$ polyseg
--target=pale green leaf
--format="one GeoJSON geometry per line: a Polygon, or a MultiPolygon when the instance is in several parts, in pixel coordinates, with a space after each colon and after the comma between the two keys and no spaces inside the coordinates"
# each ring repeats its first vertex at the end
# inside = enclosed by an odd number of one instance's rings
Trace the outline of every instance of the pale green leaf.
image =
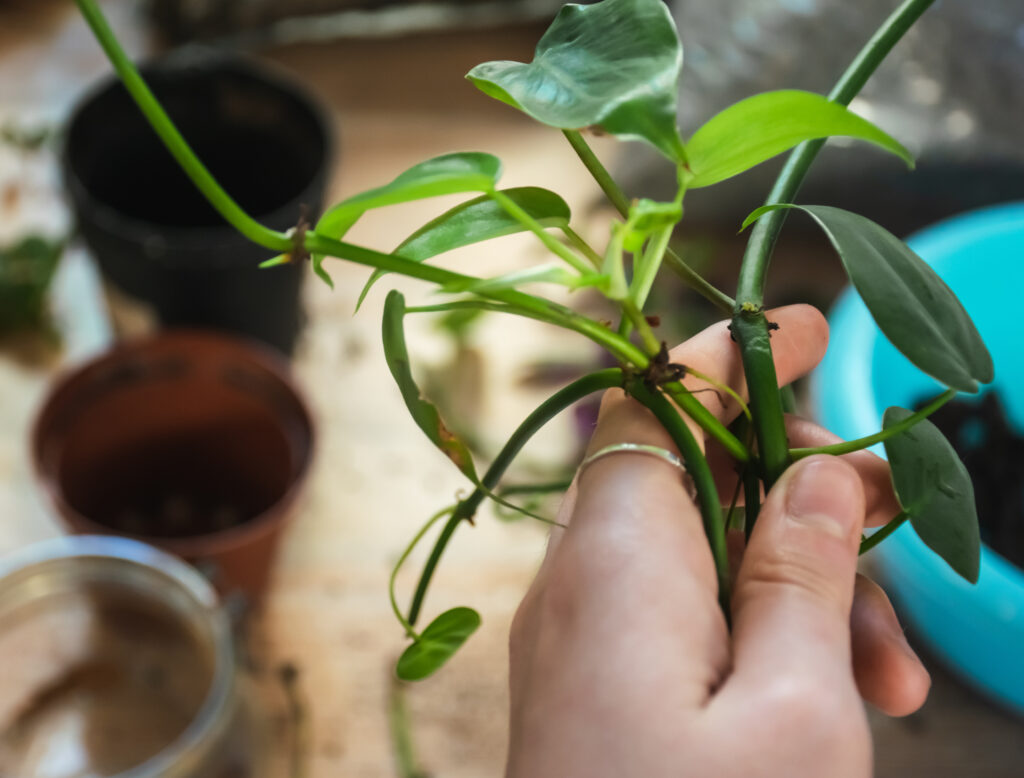
{"type": "MultiPolygon", "coordinates": [[[[341,239],[367,210],[433,197],[472,191],[487,192],[494,188],[501,173],[501,161],[493,155],[479,152],[462,152],[439,156],[413,166],[385,185],[360,193],[333,206],[321,217],[314,230],[318,233],[333,239],[341,239]]],[[[314,269],[327,283],[331,283],[322,266],[324,255],[315,253],[312,257],[314,269]]]]}
{"type": "MultiPolygon", "coordinates": [[[[421,262],[451,250],[526,230],[524,226],[488,195],[482,195],[451,209],[420,228],[401,243],[395,250],[395,254],[417,262],[421,262]]],[[[544,227],[560,228],[568,225],[571,214],[568,206],[562,198],[553,192],[539,187],[519,187],[501,191],[544,227]]],[[[361,292],[356,307],[358,311],[372,285],[387,272],[375,270],[361,292]]]]}
{"type": "Polygon", "coordinates": [[[456,607],[439,615],[400,656],[396,668],[396,674],[400,679],[408,681],[418,681],[430,676],[449,660],[477,629],[481,623],[481,618],[475,610],[467,607],[456,607]]]}
{"type": "Polygon", "coordinates": [[[404,298],[398,291],[392,291],[386,298],[383,317],[382,334],[385,357],[389,369],[399,388],[406,406],[415,422],[433,444],[445,454],[474,484],[479,483],[471,455],[466,445],[446,427],[436,406],[424,399],[413,377],[404,334],[403,320],[406,312],[404,298]]]}
{"type": "Polygon", "coordinates": [[[743,100],[721,111],[698,129],[685,147],[689,170],[693,177],[686,182],[689,189],[712,185],[745,171],[807,140],[836,136],[852,137],[867,141],[895,154],[913,167],[913,158],[905,148],[885,132],[843,106],[817,94],[795,90],[766,92],[743,100]]]}

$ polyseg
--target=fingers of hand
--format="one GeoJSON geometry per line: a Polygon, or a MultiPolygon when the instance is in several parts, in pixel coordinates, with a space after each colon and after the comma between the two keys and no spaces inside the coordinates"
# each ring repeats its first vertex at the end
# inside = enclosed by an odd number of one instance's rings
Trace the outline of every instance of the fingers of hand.
{"type": "MultiPolygon", "coordinates": [[[[772,349],[779,386],[783,386],[810,372],[824,356],[828,341],[828,327],[824,316],[814,307],[807,305],[793,305],[768,311],[765,316],[779,328],[772,331],[772,349]]],[[[731,338],[727,322],[719,322],[691,338],[670,352],[671,361],[691,368],[737,391],[743,398],[747,396],[739,350],[731,338]]],[[[706,407],[723,422],[732,421],[740,412],[736,402],[723,392],[703,391],[696,395],[706,407]]],[[[690,376],[682,382],[692,391],[708,389],[711,385],[690,376]]]]}
{"type": "Polygon", "coordinates": [[[850,618],[854,675],[862,697],[890,716],[904,716],[918,710],[926,699],[930,686],[930,677],[920,660],[908,644],[888,598],[882,589],[867,577],[857,575],[854,599],[850,618]]]}
{"type": "MultiPolygon", "coordinates": [[[[579,489],[567,536],[586,530],[586,542],[609,547],[593,551],[601,558],[633,549],[642,554],[644,548],[652,550],[668,548],[679,554],[675,563],[686,566],[679,572],[692,572],[697,579],[714,590],[713,562],[704,535],[699,511],[690,496],[684,472],[670,463],[655,456],[634,452],[618,452],[602,456],[586,465],[578,476],[579,489]]],[[[678,455],[678,451],[671,438],[650,411],[618,389],[607,391],[602,402],[597,428],[588,447],[588,456],[618,442],[652,445],[678,455]]],[[[641,557],[635,563],[644,564],[641,557]]]]}
{"type": "MultiPolygon", "coordinates": [[[[894,494],[889,467],[886,461],[867,450],[863,450],[842,456],[843,461],[852,466],[860,475],[865,496],[866,508],[865,526],[872,527],[884,525],[894,517],[901,509],[894,494]]],[[[834,444],[843,441],[839,437],[809,420],[790,415],[786,419],[786,427],[791,447],[798,448],[816,448],[834,444]]]]}
{"type": "Polygon", "coordinates": [[[769,494],[744,556],[733,597],[735,681],[740,685],[769,675],[831,683],[850,674],[850,611],[853,594],[859,539],[864,517],[864,490],[857,472],[835,457],[812,457],[791,467],[769,494]]]}

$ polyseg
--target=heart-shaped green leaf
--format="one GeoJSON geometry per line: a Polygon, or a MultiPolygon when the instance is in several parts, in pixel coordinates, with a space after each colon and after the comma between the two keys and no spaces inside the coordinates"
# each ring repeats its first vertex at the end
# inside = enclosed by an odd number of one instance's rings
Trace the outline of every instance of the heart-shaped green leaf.
{"type": "Polygon", "coordinates": [[[421,680],[431,675],[451,658],[481,624],[481,618],[475,610],[467,607],[456,607],[439,615],[400,656],[396,668],[396,674],[401,680],[412,681],[421,680]]]}
{"type": "Polygon", "coordinates": [[[685,147],[689,168],[694,177],[687,182],[688,189],[709,186],[745,171],[807,140],[832,136],[846,136],[865,140],[896,154],[913,167],[913,158],[905,148],[885,132],[841,105],[817,94],[795,90],[766,92],[743,100],[718,113],[697,130],[685,147]]]}
{"type": "Polygon", "coordinates": [[[645,140],[677,164],[683,161],[682,143],[676,124],[678,80],[682,64],[682,49],[671,14],[662,0],[604,0],[591,5],[565,5],[537,45],[533,61],[528,64],[509,61],[486,62],[472,69],[466,77],[485,93],[520,110],[544,124],[564,129],[579,129],[593,125],[622,138],[645,140]]]}
{"type": "Polygon", "coordinates": [[[385,359],[413,419],[430,440],[475,484],[479,482],[468,447],[446,427],[436,406],[422,398],[420,391],[413,378],[404,335],[403,320],[406,312],[404,298],[398,291],[391,291],[385,300],[382,331],[385,359]]]}
{"type": "MultiPolygon", "coordinates": [[[[980,536],[972,483],[965,467],[945,437],[930,421],[922,420],[913,427],[886,440],[884,444],[891,470],[893,486],[901,508],[907,513],[914,529],[924,543],[941,557],[961,576],[971,583],[977,582],[980,562],[980,536]]],[[[911,410],[890,406],[884,415],[883,426],[888,428],[903,421],[913,414],[911,410]]]]}
{"type": "MultiPolygon", "coordinates": [[[[327,237],[341,239],[366,210],[432,197],[472,191],[487,192],[494,188],[501,174],[501,161],[493,155],[480,152],[462,152],[438,156],[411,167],[388,184],[360,193],[333,206],[318,221],[315,231],[327,237]]],[[[323,255],[314,254],[312,258],[315,271],[330,285],[330,279],[322,268],[323,255]]]]}
{"type": "MultiPolygon", "coordinates": [[[[422,262],[435,256],[458,248],[526,230],[525,226],[488,195],[483,195],[451,209],[420,228],[398,246],[393,253],[418,262],[422,262]]],[[[569,207],[559,195],[540,187],[521,187],[500,190],[542,226],[560,228],[568,225],[571,215],[569,207]]],[[[356,308],[358,310],[372,286],[387,271],[375,270],[360,293],[356,308]]]]}
{"type": "Polygon", "coordinates": [[[922,371],[951,387],[962,391],[977,392],[979,383],[991,382],[994,372],[992,359],[975,326],[954,293],[929,266],[902,241],[867,218],[835,207],[782,204],[760,207],[746,219],[744,227],[771,209],[796,208],[810,214],[822,228],[839,254],[848,275],[881,330],[897,349],[922,371]]]}

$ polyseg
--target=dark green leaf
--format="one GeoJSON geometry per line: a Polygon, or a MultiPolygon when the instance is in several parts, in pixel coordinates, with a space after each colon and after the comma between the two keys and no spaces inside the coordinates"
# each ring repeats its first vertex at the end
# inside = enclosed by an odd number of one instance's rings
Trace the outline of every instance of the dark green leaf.
{"type": "Polygon", "coordinates": [[[397,662],[396,671],[399,678],[406,681],[414,681],[421,680],[431,675],[449,660],[481,624],[481,618],[475,610],[467,607],[456,607],[439,615],[403,653],[397,662]]]}
{"type": "Polygon", "coordinates": [[[689,168],[694,177],[687,182],[689,188],[710,186],[745,171],[807,140],[832,136],[854,137],[873,143],[899,156],[913,168],[913,158],[905,148],[885,132],[841,105],[815,93],[793,90],[784,90],[759,94],[743,100],[721,111],[698,129],[685,147],[689,168]]]}
{"type": "Polygon", "coordinates": [[[412,418],[429,439],[474,483],[479,482],[469,450],[445,425],[436,407],[422,397],[412,375],[410,362],[405,341],[403,323],[405,312],[405,298],[397,291],[391,291],[385,301],[382,330],[385,358],[412,418]]]}
{"type": "Polygon", "coordinates": [[[962,391],[977,392],[979,383],[991,382],[994,372],[991,356],[969,316],[954,293],[924,261],[899,239],[867,218],[841,209],[827,206],[772,205],[757,209],[745,220],[744,227],[771,209],[793,207],[807,212],[824,230],[839,254],[848,275],[881,330],[897,349],[922,371],[951,387],[962,391]]]}
{"type": "MultiPolygon", "coordinates": [[[[473,191],[486,192],[493,189],[501,173],[501,160],[490,154],[475,152],[463,152],[443,155],[418,164],[402,173],[390,183],[353,196],[333,206],[322,216],[316,226],[315,231],[330,238],[341,239],[366,210],[437,196],[473,191]]],[[[330,279],[322,268],[323,256],[315,253],[312,257],[315,271],[330,285],[330,279]]]]}
{"type": "MultiPolygon", "coordinates": [[[[941,557],[960,575],[973,584],[977,581],[980,561],[980,537],[972,483],[965,467],[943,434],[929,420],[922,420],[910,429],[886,440],[884,444],[890,466],[895,493],[902,509],[907,513],[914,529],[924,543],[941,557]]],[[[913,415],[911,410],[890,406],[884,416],[883,427],[888,428],[913,415]]]]}
{"type": "MultiPolygon", "coordinates": [[[[425,225],[411,235],[396,248],[394,253],[410,260],[422,262],[435,256],[461,247],[526,230],[524,226],[488,195],[483,195],[453,208],[425,225]]],[[[569,207],[561,197],[546,189],[535,187],[520,187],[501,191],[544,227],[567,227],[571,215],[569,207]]],[[[360,294],[356,309],[360,307],[371,287],[387,271],[375,270],[360,294]]]]}
{"type": "Polygon", "coordinates": [[[669,10],[661,0],[605,0],[591,5],[565,5],[536,47],[534,59],[530,64],[508,61],[487,62],[472,69],[466,77],[485,93],[523,111],[540,122],[565,130],[596,126],[619,137],[645,140],[675,162],[683,162],[682,144],[676,125],[677,84],[682,64],[682,48],[669,10]]]}

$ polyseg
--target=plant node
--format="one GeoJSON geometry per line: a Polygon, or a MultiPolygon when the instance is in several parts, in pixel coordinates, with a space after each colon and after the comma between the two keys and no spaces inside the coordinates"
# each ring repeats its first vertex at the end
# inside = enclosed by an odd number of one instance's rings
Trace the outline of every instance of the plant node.
{"type": "Polygon", "coordinates": [[[288,254],[288,262],[293,263],[310,259],[310,252],[306,249],[305,242],[306,235],[311,226],[307,216],[306,208],[303,206],[302,212],[296,225],[286,233],[292,243],[292,247],[288,254]]]}
{"type": "Polygon", "coordinates": [[[682,364],[670,362],[670,357],[667,344],[662,341],[659,351],[651,360],[648,366],[642,373],[642,378],[647,388],[653,392],[658,386],[680,380],[687,374],[687,368],[682,364]]]}

